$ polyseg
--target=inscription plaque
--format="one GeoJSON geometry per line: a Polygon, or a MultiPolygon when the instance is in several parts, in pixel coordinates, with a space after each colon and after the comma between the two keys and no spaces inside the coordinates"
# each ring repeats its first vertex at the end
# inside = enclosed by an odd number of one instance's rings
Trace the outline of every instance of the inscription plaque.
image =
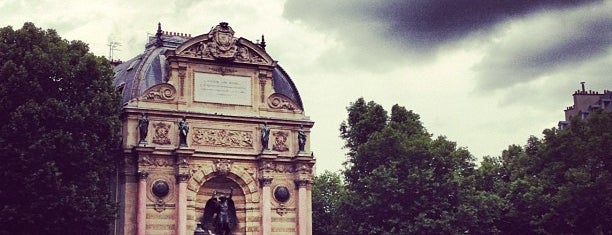
{"type": "Polygon", "coordinates": [[[250,77],[214,74],[206,73],[198,73],[196,72],[194,76],[194,101],[203,102],[226,104],[243,105],[250,106],[251,104],[252,93],[251,88],[251,81],[250,77]]]}

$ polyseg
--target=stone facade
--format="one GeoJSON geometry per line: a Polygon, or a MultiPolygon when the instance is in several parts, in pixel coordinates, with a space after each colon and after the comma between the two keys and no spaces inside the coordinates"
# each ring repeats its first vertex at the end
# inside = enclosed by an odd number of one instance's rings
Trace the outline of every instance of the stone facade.
{"type": "Polygon", "coordinates": [[[299,95],[289,77],[265,51],[265,41],[256,44],[243,38],[236,38],[228,23],[221,23],[208,33],[193,37],[180,34],[163,32],[159,26],[157,35],[151,38],[144,54],[115,67],[117,85],[124,97],[122,120],[123,151],[117,176],[116,195],[120,208],[114,234],[171,234],[184,235],[193,233],[203,214],[206,201],[212,197],[214,191],[227,193],[232,188],[239,224],[232,234],[312,234],[311,189],[314,160],[307,140],[304,152],[298,149],[298,131],[301,126],[308,136],[314,124],[304,112],[299,95]],[[140,142],[139,121],[143,113],[148,117],[148,131],[144,142],[140,142]],[[184,119],[189,127],[185,137],[186,145],[181,145],[179,123],[184,119]],[[268,148],[264,150],[261,131],[264,124],[270,129],[268,148]]]}

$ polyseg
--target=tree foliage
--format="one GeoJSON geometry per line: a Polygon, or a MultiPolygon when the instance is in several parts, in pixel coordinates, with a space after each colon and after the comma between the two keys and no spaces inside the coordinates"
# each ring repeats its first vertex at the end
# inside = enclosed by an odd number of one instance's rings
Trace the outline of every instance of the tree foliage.
{"type": "Polygon", "coordinates": [[[443,137],[432,138],[420,121],[418,115],[398,105],[392,106],[390,118],[381,106],[373,102],[366,102],[361,98],[348,107],[348,119],[340,127],[341,137],[345,139],[349,151],[345,173],[347,184],[348,194],[341,207],[342,213],[345,213],[342,229],[338,234],[437,234],[482,233],[496,232],[489,218],[481,218],[481,215],[493,214],[500,202],[494,194],[484,191],[477,191],[473,182],[469,181],[474,173],[473,159],[469,152],[443,137]],[[482,204],[488,205],[490,208],[481,209],[482,204]]]}
{"type": "Polygon", "coordinates": [[[524,147],[513,145],[503,152],[496,165],[485,170],[486,174],[498,176],[494,179],[488,179],[489,182],[498,181],[492,186],[499,196],[506,200],[506,206],[498,227],[506,234],[612,234],[612,219],[609,215],[612,211],[612,181],[609,163],[612,158],[612,113],[597,112],[585,121],[575,119],[567,130],[545,129],[543,140],[531,136],[524,147]]]}
{"type": "Polygon", "coordinates": [[[118,139],[118,111],[119,97],[112,85],[113,73],[107,60],[90,53],[87,45],[80,41],[67,41],[58,36],[54,30],[43,30],[30,23],[25,23],[21,29],[15,30],[9,26],[0,29],[0,118],[3,122],[0,127],[0,173],[0,200],[2,204],[0,215],[0,234],[104,234],[114,217],[114,209],[110,195],[110,177],[113,171],[113,158],[118,139]]]}
{"type": "Polygon", "coordinates": [[[313,184],[312,193],[313,197],[312,201],[313,223],[313,235],[319,235],[336,234],[338,231],[340,222],[343,218],[340,213],[339,208],[346,195],[346,189],[340,174],[327,171],[315,177],[313,184]]]}
{"type": "MultiPolygon", "coordinates": [[[[329,194],[321,195],[318,191],[313,197],[323,197],[316,202],[332,205],[342,219],[334,220],[315,211],[314,215],[334,224],[324,224],[327,234],[612,234],[612,175],[610,171],[610,160],[612,156],[612,113],[600,111],[592,113],[587,120],[574,119],[566,130],[546,129],[542,140],[531,135],[524,146],[511,145],[497,157],[484,157],[477,169],[473,163],[473,159],[469,152],[443,137],[433,138],[425,129],[416,114],[398,105],[392,107],[390,117],[381,106],[371,101],[367,103],[361,98],[347,107],[348,119],[340,125],[341,136],[345,141],[348,152],[344,174],[346,185],[339,186],[330,183],[331,176],[325,175],[326,181],[315,181],[315,187],[346,189],[346,194],[330,203],[329,194]]],[[[325,211],[326,205],[318,205],[312,209],[325,211]]]]}

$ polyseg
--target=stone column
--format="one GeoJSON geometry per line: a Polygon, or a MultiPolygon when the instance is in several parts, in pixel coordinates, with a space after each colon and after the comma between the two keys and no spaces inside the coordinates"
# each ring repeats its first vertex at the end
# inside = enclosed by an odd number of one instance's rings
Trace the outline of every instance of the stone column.
{"type": "Polygon", "coordinates": [[[300,179],[295,181],[296,185],[298,189],[298,209],[297,207],[298,213],[298,235],[307,235],[308,231],[309,223],[310,223],[308,213],[308,199],[307,188],[311,181],[306,179],[300,179]]]}
{"type": "Polygon", "coordinates": [[[177,178],[178,190],[177,190],[176,219],[176,235],[187,235],[187,181],[189,178],[189,174],[178,174],[176,178],[177,178]]]}
{"type": "Polygon", "coordinates": [[[137,202],[138,200],[137,209],[137,235],[146,235],[146,181],[149,174],[145,171],[139,171],[138,174],[139,179],[138,184],[138,197],[137,202]]]}
{"type": "Polygon", "coordinates": [[[270,177],[263,177],[259,179],[262,190],[262,204],[261,208],[262,212],[262,229],[261,231],[263,235],[271,234],[272,230],[271,229],[271,191],[270,186],[273,179],[270,177]]]}

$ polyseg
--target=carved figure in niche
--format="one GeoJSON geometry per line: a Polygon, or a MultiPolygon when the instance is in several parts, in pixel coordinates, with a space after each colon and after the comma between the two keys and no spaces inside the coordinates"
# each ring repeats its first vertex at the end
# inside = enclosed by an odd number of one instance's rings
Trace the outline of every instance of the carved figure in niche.
{"type": "Polygon", "coordinates": [[[180,136],[179,143],[179,147],[187,147],[187,136],[189,131],[189,127],[185,117],[183,117],[181,121],[180,120],[178,124],[179,134],[179,138],[180,136]]]}
{"type": "Polygon", "coordinates": [[[146,144],[146,138],[148,134],[148,129],[149,121],[147,118],[146,114],[142,113],[144,114],[141,114],[141,118],[139,119],[138,126],[140,137],[139,145],[140,144],[146,144]]]}
{"type": "Polygon", "coordinates": [[[214,235],[229,235],[236,226],[238,221],[237,219],[235,206],[232,199],[233,188],[230,188],[230,192],[228,196],[220,195],[214,190],[212,197],[207,201],[204,209],[204,213],[201,221],[204,226],[206,230],[214,230],[214,235]]]}
{"type": "Polygon", "coordinates": [[[273,147],[273,150],[280,151],[287,151],[288,149],[286,142],[287,141],[288,133],[286,132],[274,132],[275,140],[273,147]]]}
{"type": "Polygon", "coordinates": [[[267,123],[263,123],[265,124],[261,127],[261,136],[262,148],[263,150],[267,150],[269,149],[268,146],[270,131],[269,126],[268,128],[267,123]]]}
{"type": "Polygon", "coordinates": [[[299,150],[300,152],[304,152],[305,151],[304,149],[306,141],[306,137],[307,138],[302,125],[300,125],[300,127],[298,131],[298,140],[299,150]]]}

